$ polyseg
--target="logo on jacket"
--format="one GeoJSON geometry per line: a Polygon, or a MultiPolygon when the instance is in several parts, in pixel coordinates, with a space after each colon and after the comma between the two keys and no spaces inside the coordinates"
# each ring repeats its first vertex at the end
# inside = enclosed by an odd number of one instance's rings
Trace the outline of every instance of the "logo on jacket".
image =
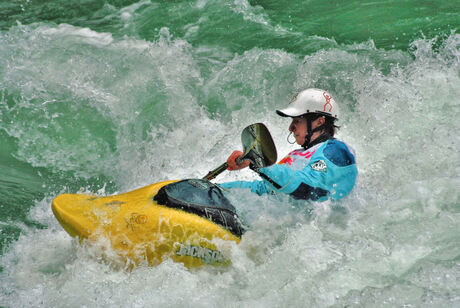
{"type": "Polygon", "coordinates": [[[320,160],[310,165],[313,170],[320,172],[327,172],[327,166],[324,160],[320,160]]]}
{"type": "Polygon", "coordinates": [[[287,156],[278,163],[278,164],[282,165],[280,164],[287,164],[292,165],[293,160],[292,159],[290,156],[287,156]]]}

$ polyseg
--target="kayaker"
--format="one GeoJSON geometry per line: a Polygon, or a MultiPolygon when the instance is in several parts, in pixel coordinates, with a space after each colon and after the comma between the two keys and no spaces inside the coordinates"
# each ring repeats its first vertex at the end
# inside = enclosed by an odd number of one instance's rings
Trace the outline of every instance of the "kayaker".
{"type": "MultiPolygon", "coordinates": [[[[335,101],[329,93],[320,89],[311,88],[302,91],[293,98],[286,109],[275,110],[279,116],[293,118],[289,128],[288,142],[292,133],[296,142],[302,147],[291,152],[277,164],[257,170],[263,180],[230,182],[219,184],[225,188],[249,188],[252,192],[260,194],[280,192],[288,194],[297,199],[325,201],[330,198],[339,200],[349,194],[355,183],[357,176],[357,171],[354,151],[344,142],[334,138],[336,127],[335,122],[339,117],[339,109],[335,101]]],[[[227,160],[229,170],[238,170],[248,167],[250,163],[247,159],[239,165],[236,160],[244,154],[240,151],[234,151],[227,160]]]]}

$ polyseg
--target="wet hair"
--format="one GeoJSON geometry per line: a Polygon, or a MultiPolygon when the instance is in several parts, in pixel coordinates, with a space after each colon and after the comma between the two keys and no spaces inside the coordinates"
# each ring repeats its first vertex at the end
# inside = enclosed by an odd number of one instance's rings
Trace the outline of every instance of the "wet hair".
{"type": "Polygon", "coordinates": [[[325,129],[326,133],[333,137],[337,129],[341,128],[340,127],[334,124],[334,123],[336,119],[332,117],[328,116],[326,116],[325,119],[325,129]]]}

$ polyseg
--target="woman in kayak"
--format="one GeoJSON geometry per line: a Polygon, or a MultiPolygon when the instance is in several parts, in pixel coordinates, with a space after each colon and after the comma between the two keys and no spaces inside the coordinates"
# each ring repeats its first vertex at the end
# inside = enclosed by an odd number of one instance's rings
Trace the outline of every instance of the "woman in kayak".
{"type": "MultiPolygon", "coordinates": [[[[339,118],[339,108],[330,94],[323,90],[311,88],[300,92],[293,98],[287,108],[276,111],[279,116],[293,118],[289,128],[290,134],[294,135],[296,141],[302,148],[292,151],[277,164],[259,169],[258,172],[264,180],[252,181],[236,181],[219,184],[225,188],[249,188],[253,192],[261,195],[265,193],[283,192],[297,199],[315,200],[322,201],[329,198],[340,199],[349,194],[355,183],[357,176],[354,151],[345,143],[334,138],[334,134],[337,127],[334,123],[339,118]]],[[[236,162],[244,153],[240,151],[234,151],[227,160],[229,170],[239,170],[249,166],[250,162],[246,160],[240,164],[236,162]]]]}

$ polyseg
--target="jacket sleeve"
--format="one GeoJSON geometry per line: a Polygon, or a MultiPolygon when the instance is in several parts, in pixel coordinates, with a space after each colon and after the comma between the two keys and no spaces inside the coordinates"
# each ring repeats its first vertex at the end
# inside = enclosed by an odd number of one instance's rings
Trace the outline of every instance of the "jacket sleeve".
{"type": "Polygon", "coordinates": [[[261,180],[249,181],[235,181],[218,184],[222,187],[231,189],[234,188],[251,189],[252,192],[260,195],[271,192],[281,192],[289,194],[296,190],[302,181],[299,179],[300,173],[293,170],[283,165],[273,165],[268,167],[262,168],[258,171],[272,180],[274,182],[279,185],[278,189],[276,188],[265,179],[261,180]]]}
{"type": "Polygon", "coordinates": [[[219,184],[221,187],[232,189],[230,188],[236,188],[251,189],[252,192],[258,194],[258,195],[262,195],[271,191],[264,181],[260,181],[256,180],[257,181],[236,181],[223,183],[219,184]]]}

